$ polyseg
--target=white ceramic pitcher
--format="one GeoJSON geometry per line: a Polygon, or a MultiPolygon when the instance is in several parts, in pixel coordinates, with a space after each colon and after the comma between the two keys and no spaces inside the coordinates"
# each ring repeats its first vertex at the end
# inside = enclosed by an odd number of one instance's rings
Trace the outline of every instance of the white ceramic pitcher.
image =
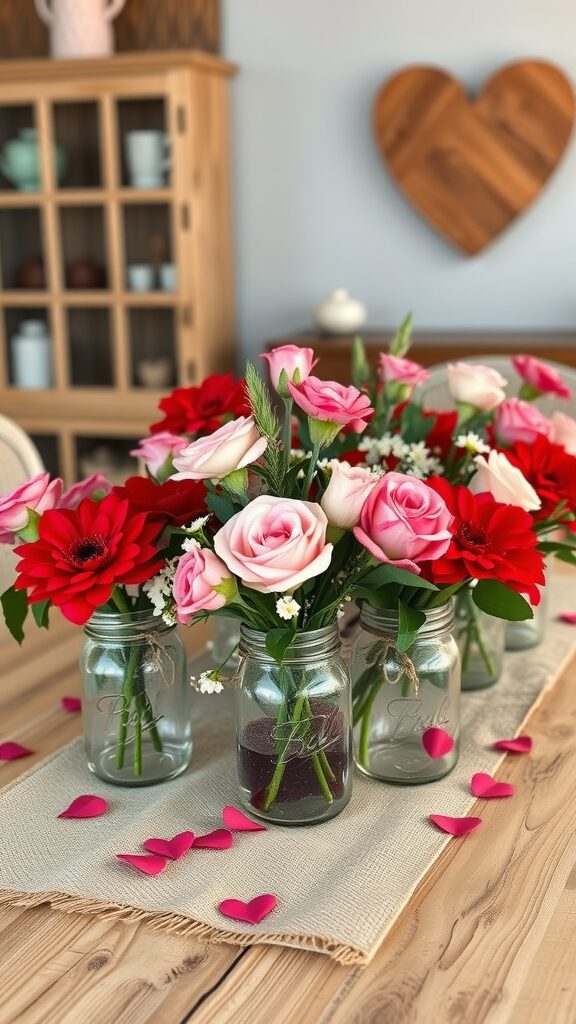
{"type": "Polygon", "coordinates": [[[74,58],[108,56],[114,51],[111,22],[124,6],[126,0],[50,0],[35,0],[36,10],[40,17],[50,28],[51,55],[55,58],[74,58]]]}

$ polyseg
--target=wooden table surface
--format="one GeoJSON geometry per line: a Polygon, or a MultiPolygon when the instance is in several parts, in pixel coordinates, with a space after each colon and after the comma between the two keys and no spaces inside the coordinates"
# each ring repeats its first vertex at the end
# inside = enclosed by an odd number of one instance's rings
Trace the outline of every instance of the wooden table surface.
{"type": "MultiPolygon", "coordinates": [[[[535,740],[532,757],[507,757],[498,775],[517,785],[516,798],[481,805],[486,827],[473,837],[453,841],[441,855],[367,969],[342,967],[322,955],[264,946],[241,949],[152,932],[145,924],[135,925],[41,909],[0,909],[0,1024],[282,1024],[481,1024],[574,1024],[576,1017],[576,666],[574,660],[533,715],[528,728],[535,740]]],[[[23,649],[6,641],[0,648],[0,739],[16,740],[34,749],[35,757],[0,764],[0,786],[5,784],[35,762],[72,739],[81,729],[80,717],[60,710],[60,696],[79,693],[77,662],[81,633],[55,617],[50,633],[30,630],[23,649]]]]}

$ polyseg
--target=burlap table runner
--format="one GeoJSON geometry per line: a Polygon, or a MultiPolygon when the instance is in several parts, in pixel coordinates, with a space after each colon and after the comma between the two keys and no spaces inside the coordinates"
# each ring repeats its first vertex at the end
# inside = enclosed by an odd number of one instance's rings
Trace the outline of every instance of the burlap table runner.
{"type": "MultiPolygon", "coordinates": [[[[494,772],[503,756],[489,748],[494,740],[515,735],[542,694],[552,685],[576,647],[576,630],[554,620],[559,609],[570,610],[573,582],[555,578],[551,588],[551,619],[544,644],[534,650],[507,655],[505,674],[494,689],[462,695],[462,746],[459,764],[450,776],[436,783],[413,787],[392,787],[357,776],[352,801],[340,816],[320,826],[294,828],[273,827],[267,832],[237,834],[234,846],[228,851],[193,850],[157,877],[143,876],[115,859],[116,852],[142,853],[141,842],[151,836],[171,836],[187,828],[201,835],[221,825],[221,807],[236,801],[231,694],[199,698],[196,703],[195,745],[192,769],[182,777],[165,785],[131,791],[103,784],[86,772],[81,741],[75,741],[0,792],[0,905],[34,906],[47,902],[64,911],[109,915],[129,921],[149,920],[151,926],[211,940],[241,944],[270,943],[324,952],[345,963],[367,963],[424,876],[449,840],[427,822],[427,814],[466,815],[474,801],[468,785],[474,771],[494,772]],[[258,926],[237,924],[219,915],[217,904],[226,897],[249,899],[266,891],[278,896],[278,908],[258,926]],[[59,820],[56,815],[82,792],[104,795],[111,805],[107,815],[89,820],[59,820]]],[[[482,844],[490,840],[482,827],[463,841],[482,844]]]]}

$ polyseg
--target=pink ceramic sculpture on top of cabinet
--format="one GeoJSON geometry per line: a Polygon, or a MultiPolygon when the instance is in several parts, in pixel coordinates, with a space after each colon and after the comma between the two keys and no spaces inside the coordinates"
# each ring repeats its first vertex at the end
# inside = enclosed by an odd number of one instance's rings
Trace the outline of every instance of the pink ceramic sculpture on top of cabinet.
{"type": "Polygon", "coordinates": [[[35,0],[36,9],[40,17],[50,28],[50,44],[52,58],[74,58],[108,56],[114,51],[112,21],[124,6],[126,0],[50,0],[35,0]]]}

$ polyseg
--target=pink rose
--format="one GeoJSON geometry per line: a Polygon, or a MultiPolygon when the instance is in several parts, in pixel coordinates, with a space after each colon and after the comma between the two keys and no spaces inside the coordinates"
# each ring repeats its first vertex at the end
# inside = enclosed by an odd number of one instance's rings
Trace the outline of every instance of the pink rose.
{"type": "Polygon", "coordinates": [[[162,431],[138,441],[138,448],[130,451],[131,455],[142,460],[151,476],[158,477],[158,473],[166,479],[166,475],[170,475],[171,463],[173,456],[181,452],[188,442],[186,438],[167,431],[162,431]],[[166,474],[161,472],[164,466],[166,474]]]}
{"type": "Polygon", "coordinates": [[[571,390],[565,383],[557,371],[534,356],[528,355],[517,355],[512,358],[512,364],[521,378],[534,390],[543,394],[548,393],[564,398],[570,398],[572,394],[571,390]]]}
{"type": "Polygon", "coordinates": [[[381,353],[379,359],[379,372],[380,378],[384,383],[395,382],[406,385],[411,388],[413,388],[427,380],[430,375],[426,369],[414,361],[404,358],[384,353],[381,353]]]}
{"type": "Polygon", "coordinates": [[[474,493],[489,492],[497,502],[519,507],[529,512],[538,510],[541,506],[541,502],[536,492],[520,470],[509,462],[504,453],[493,450],[489,453],[488,459],[481,455],[475,456],[474,461],[477,468],[469,483],[470,490],[474,493]]]}
{"type": "Polygon", "coordinates": [[[371,406],[369,398],[353,386],[346,387],[337,382],[321,380],[315,376],[310,376],[299,385],[289,383],[289,390],[295,402],[310,418],[339,425],[359,433],[365,430],[374,410],[371,406]]]}
{"type": "Polygon", "coordinates": [[[450,528],[454,520],[444,501],[427,483],[409,475],[392,472],[381,478],[363,506],[359,525],[353,531],[356,538],[376,558],[419,574],[418,562],[436,560],[447,550],[452,536],[450,528]]]}
{"type": "Polygon", "coordinates": [[[503,376],[491,367],[480,364],[472,364],[461,362],[453,364],[448,364],[447,371],[448,387],[453,398],[456,402],[470,405],[484,412],[489,412],[504,400],[507,381],[503,376]]]}
{"type": "Polygon", "coordinates": [[[300,347],[292,344],[288,344],[275,348],[269,353],[262,353],[260,357],[268,361],[271,382],[274,388],[278,391],[281,372],[285,370],[289,382],[294,382],[296,375],[298,384],[308,378],[316,362],[313,349],[300,347]]]}
{"type": "Polygon", "coordinates": [[[226,423],[211,434],[193,441],[174,458],[174,466],[178,471],[172,478],[177,480],[188,479],[198,480],[209,479],[218,480],[257,461],[267,447],[267,439],[260,436],[252,417],[239,417],[234,420],[226,423]]]}
{"type": "Polygon", "coordinates": [[[335,459],[331,465],[332,472],[328,485],[321,499],[321,505],[331,524],[341,529],[350,529],[359,523],[361,510],[368,496],[379,481],[379,477],[364,468],[358,466],[353,467],[345,461],[339,461],[335,459]]]}
{"type": "Polygon", "coordinates": [[[27,527],[30,509],[40,515],[46,510],[55,508],[58,504],[61,497],[63,485],[61,479],[57,478],[51,481],[49,472],[44,472],[38,474],[15,489],[0,498],[0,543],[14,544],[16,540],[15,534],[27,527]]]}
{"type": "Polygon", "coordinates": [[[518,441],[532,443],[539,434],[550,438],[552,431],[552,426],[549,420],[531,403],[518,398],[509,398],[504,401],[496,411],[494,429],[499,443],[503,445],[511,445],[518,441]]]}
{"type": "Polygon", "coordinates": [[[216,611],[227,604],[226,596],[212,589],[227,580],[233,580],[233,577],[224,564],[210,549],[197,547],[190,550],[180,558],[173,581],[173,594],[177,609],[177,617],[179,622],[185,625],[189,625],[193,615],[201,611],[216,611]]]}
{"type": "Polygon", "coordinates": [[[576,420],[566,414],[559,412],[554,412],[551,418],[551,439],[554,443],[563,447],[568,454],[572,455],[576,455],[576,420]]]}
{"type": "Polygon", "coordinates": [[[261,495],[253,500],[222,527],[214,537],[214,549],[233,573],[252,589],[267,593],[293,591],[304,582],[326,571],[331,561],[333,545],[326,542],[327,517],[318,504],[300,500],[261,495]]]}
{"type": "Polygon", "coordinates": [[[70,487],[62,496],[58,504],[58,508],[76,509],[81,501],[85,498],[90,498],[96,493],[103,496],[107,495],[112,489],[112,484],[104,474],[100,473],[96,473],[70,487]]]}

